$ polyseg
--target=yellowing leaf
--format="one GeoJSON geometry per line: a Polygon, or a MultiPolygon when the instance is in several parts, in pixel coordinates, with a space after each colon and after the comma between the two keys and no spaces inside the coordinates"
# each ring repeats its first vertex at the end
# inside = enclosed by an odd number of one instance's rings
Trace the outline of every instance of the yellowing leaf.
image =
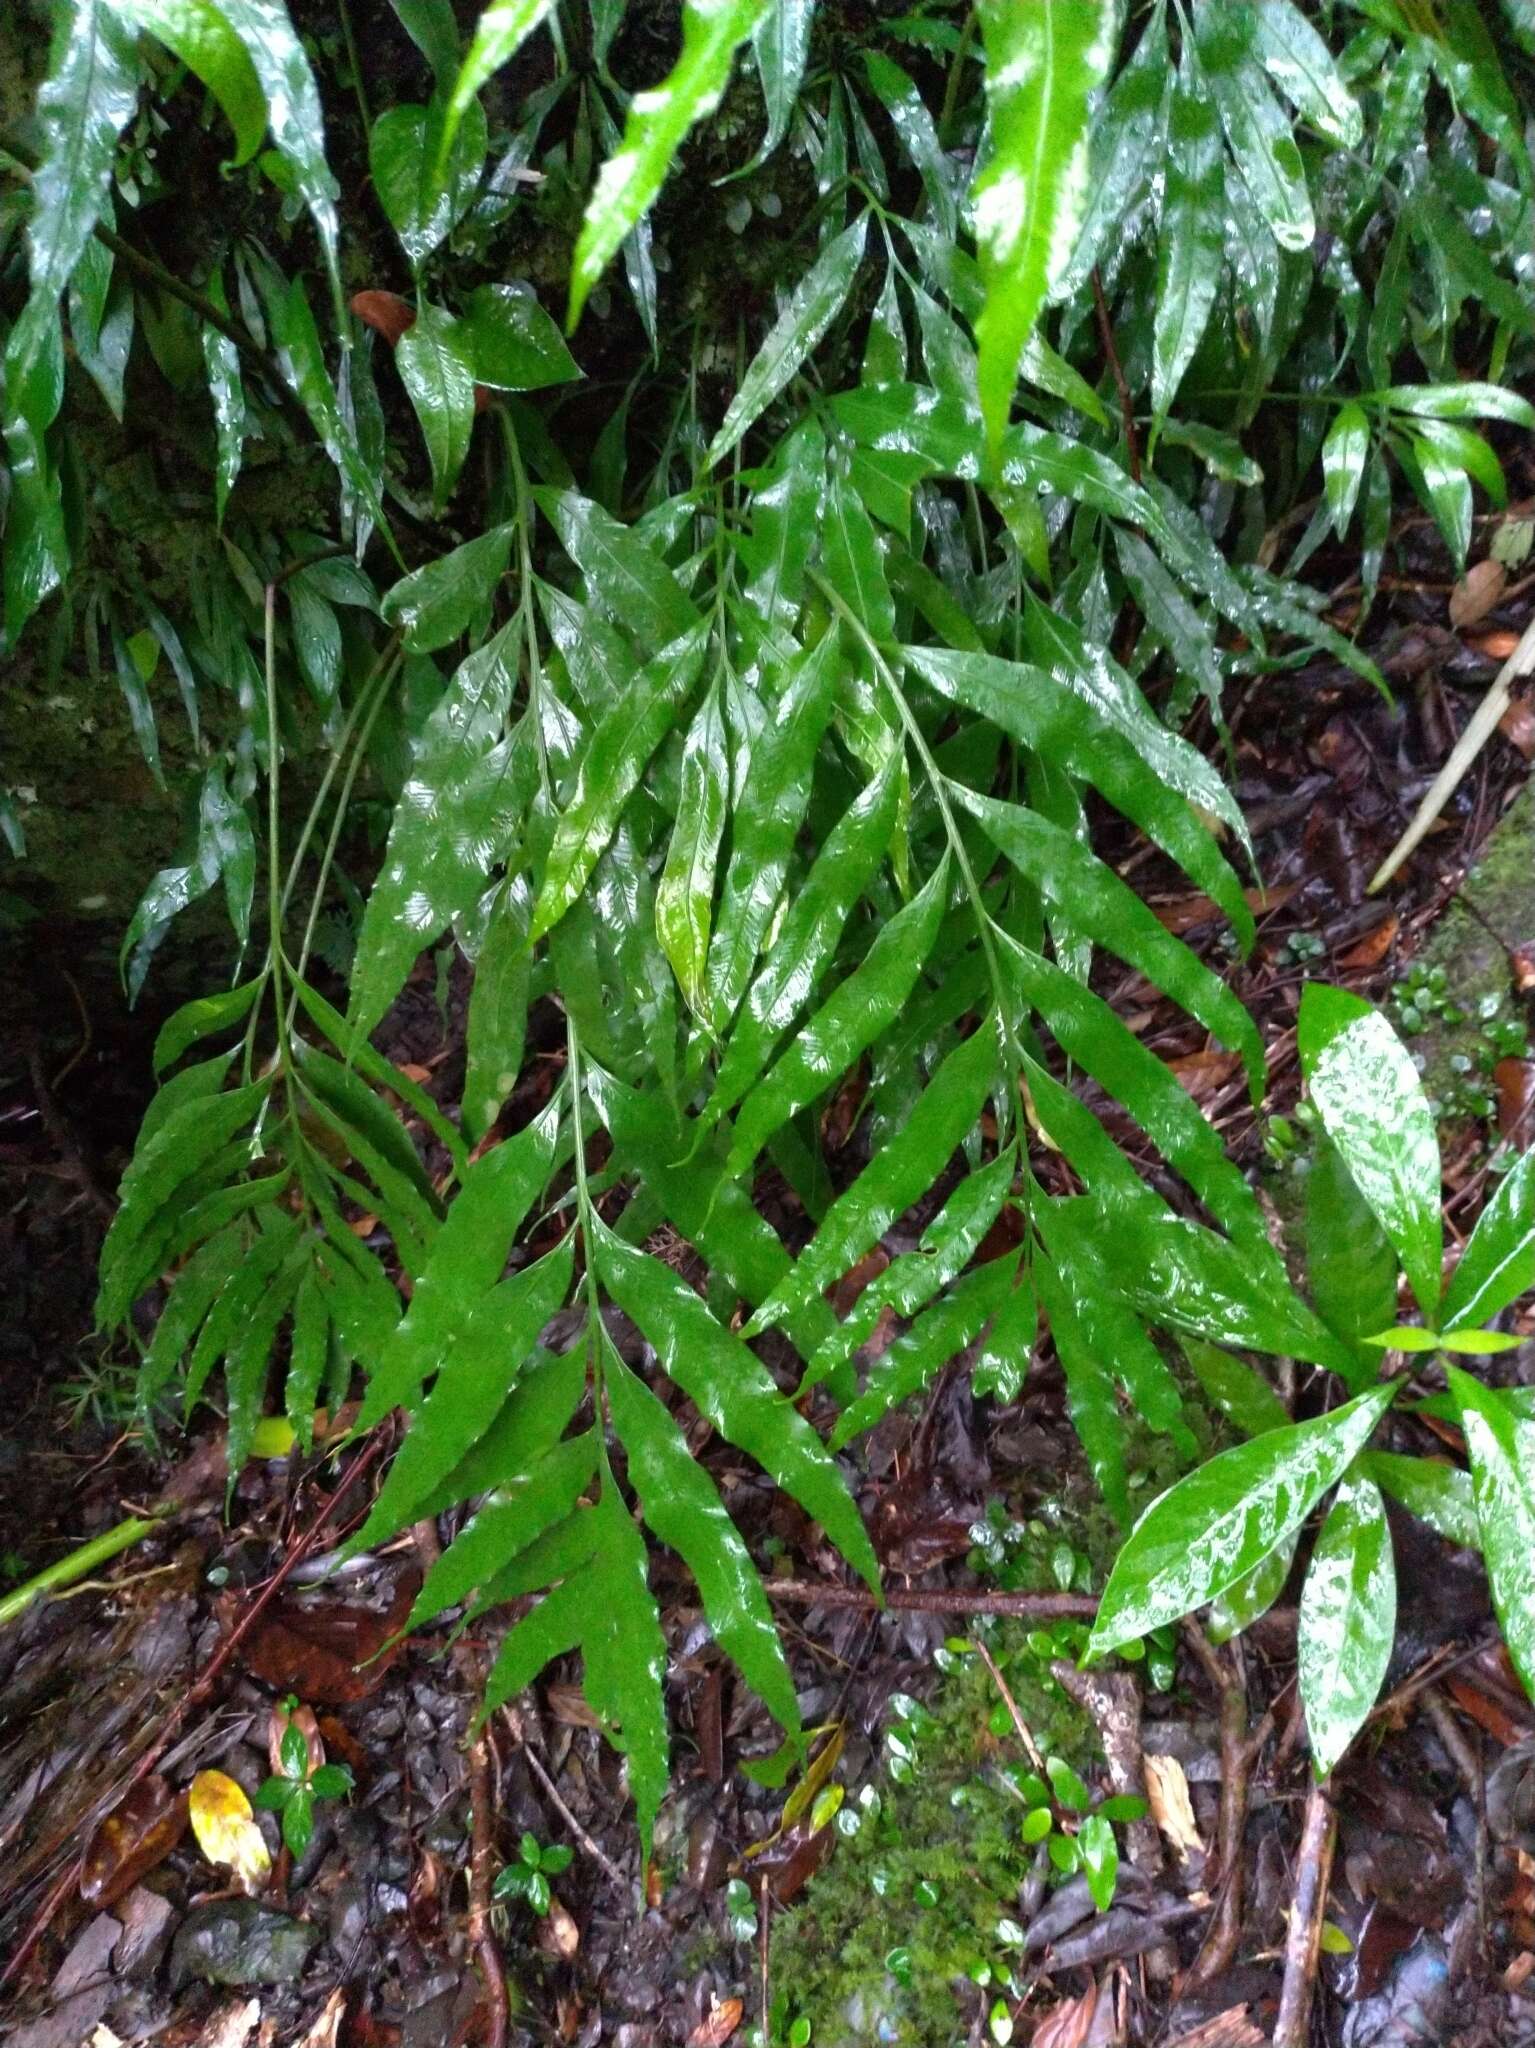
{"type": "Polygon", "coordinates": [[[228,1775],[213,1769],[197,1773],[190,1789],[190,1821],[198,1843],[209,1862],[229,1868],[246,1891],[255,1892],[263,1887],[272,1866],[268,1848],[254,1817],[252,1806],[242,1787],[228,1775]]]}

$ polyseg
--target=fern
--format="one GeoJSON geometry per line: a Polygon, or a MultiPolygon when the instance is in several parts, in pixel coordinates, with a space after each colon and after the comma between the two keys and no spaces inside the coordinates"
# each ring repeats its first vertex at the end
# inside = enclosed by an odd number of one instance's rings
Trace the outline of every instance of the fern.
{"type": "Polygon", "coordinates": [[[792,1739],[797,1705],[761,1579],[697,1449],[706,1430],[748,1454],[874,1589],[880,1574],[839,1454],[973,1344],[984,1384],[1016,1391],[1045,1310],[1091,1465],[1123,1513],[1123,1404],[1192,1455],[1181,1390],[1148,1327],[1354,1371],[1355,1351],[1293,1293],[1248,1187],[1187,1095],[1092,987],[1101,955],[1130,965],[1263,1081],[1262,1046],[1233,988],[1157,921],[1091,841],[1096,802],[1148,839],[1251,945],[1250,845],[1222,774],[1176,729],[1198,695],[1219,727],[1226,679],[1324,650],[1380,679],[1292,579],[1325,530],[1362,520],[1374,584],[1394,462],[1462,550],[1472,487],[1502,480],[1470,418],[1535,419],[1496,383],[1450,386],[1459,305],[1485,307],[1499,365],[1529,337],[1517,225],[1533,181],[1495,52],[1454,50],[1383,8],[1340,55],[1290,0],[1153,9],[1130,30],[1092,0],[982,7],[979,51],[944,18],[902,18],[858,49],[839,30],[808,66],[810,8],[685,6],[675,70],[628,101],[606,75],[612,11],[496,1],[464,51],[440,23],[432,98],[381,111],[364,140],[415,299],[371,289],[339,307],[339,214],[316,78],[279,0],[208,0],[202,37],[152,0],[75,0],[40,97],[24,290],[6,343],[6,638],[63,586],[94,646],[105,626],[145,756],[158,767],[154,675],[218,709],[189,854],[153,878],[126,938],[135,988],[174,915],[221,882],[255,973],[177,1014],[101,1268],[104,1324],[168,1283],[140,1383],[145,1416],[179,1374],[188,1411],[222,1380],[237,1471],[278,1368],[299,1436],[362,1375],[361,1430],[402,1408],[409,1429],[358,1543],[466,1507],[410,1619],[528,1600],[490,1674],[487,1712],[576,1649],[593,1709],[624,1754],[646,1841],[666,1784],[665,1643],[648,1573],[651,1538],[685,1559],[719,1644],[792,1739]],[[229,236],[207,278],[171,282],[210,404],[207,547],[183,618],[77,554],[64,347],[120,408],[122,357],[170,287],[117,227],[107,187],[159,44],[192,70],[235,135],[311,223],[328,293],[252,236],[229,236]],[[803,187],[804,213],[775,255],[777,294],[683,324],[657,279],[663,179],[753,43],[772,161],[803,187]],[[573,241],[571,315],[593,306],[616,254],[653,355],[591,448],[556,402],[579,363],[532,294],[474,281],[520,216],[516,173],[544,144],[550,166],[603,157],[573,241]],[[475,964],[462,1103],[450,1118],[370,1045],[419,954],[449,936],[475,964]],[[1496,162],[1494,206],[1449,147],[1398,191],[1359,150],[1366,108],[1419,109],[1439,75],[1496,162]],[[344,1015],[314,986],[310,959],[348,952],[325,901],[355,794],[378,786],[393,800],[386,847],[356,933],[344,1015]],[[256,442],[330,465],[332,532],[288,531],[248,506],[256,442]],[[1087,1073],[1132,1116],[1185,1185],[1184,1213],[1154,1197],[1059,1073],[1087,1073]],[[493,147],[483,88],[546,25],[555,67],[493,147]],[[1250,561],[1255,539],[1315,459],[1325,483],[1285,579],[1250,561]],[[909,1214],[924,1232],[839,1322],[827,1291],[909,1214]],[[841,1184],[828,1182],[819,1119],[856,1066],[869,1085],[841,1184]],[[319,760],[309,818],[282,844],[284,756],[319,760]],[[512,1112],[534,1023],[555,1082],[537,1116],[512,1112]],[[770,1173],[798,1194],[806,1241],[788,1245],[758,1203],[770,1173]],[[1033,1173],[1045,1137],[1085,1192],[1047,1198],[1033,1173]],[[886,1309],[907,1327],[862,1378],[859,1351],[886,1309]],[[1355,273],[1383,221],[1389,241],[1371,308],[1355,273]],[[700,1257],[702,1293],[658,1254],[670,1233],[700,1257]],[[1004,1211],[1015,1252],[973,1264],[1004,1211]],[[1263,409],[1285,377],[1303,402],[1263,409]]]}

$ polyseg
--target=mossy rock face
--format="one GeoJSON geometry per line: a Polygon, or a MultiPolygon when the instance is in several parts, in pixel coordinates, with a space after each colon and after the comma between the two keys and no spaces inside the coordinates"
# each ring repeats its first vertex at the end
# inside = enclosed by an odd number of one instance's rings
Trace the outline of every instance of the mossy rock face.
{"type": "Polygon", "coordinates": [[[1535,785],[1527,785],[1491,834],[1482,853],[1401,986],[1392,1014],[1419,1058],[1427,1089],[1444,1115],[1487,1114],[1491,1067],[1499,1056],[1528,1054],[1528,1034],[1512,988],[1510,950],[1535,945],[1535,785]]]}

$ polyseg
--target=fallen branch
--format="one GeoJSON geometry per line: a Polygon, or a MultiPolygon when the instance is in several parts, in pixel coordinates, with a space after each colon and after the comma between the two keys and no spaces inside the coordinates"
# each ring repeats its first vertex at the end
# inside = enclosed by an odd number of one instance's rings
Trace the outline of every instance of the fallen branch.
{"type": "Polygon", "coordinates": [[[1296,1884],[1290,1914],[1280,2006],[1272,2048],[1305,2048],[1310,2036],[1310,2016],[1319,1964],[1322,1930],[1336,1838],[1336,1817],[1325,1784],[1312,1782],[1306,1804],[1296,1884]]]}
{"type": "MultiPolygon", "coordinates": [[[[969,1592],[955,1589],[913,1589],[887,1588],[882,1598],[885,1609],[945,1615],[999,1616],[1036,1621],[1069,1618],[1092,1619],[1099,1609],[1097,1596],[1060,1593],[969,1592]]],[[[764,1586],[770,1598],[807,1606],[816,1605],[873,1612],[882,1604],[864,1587],[768,1578],[764,1586]]]]}

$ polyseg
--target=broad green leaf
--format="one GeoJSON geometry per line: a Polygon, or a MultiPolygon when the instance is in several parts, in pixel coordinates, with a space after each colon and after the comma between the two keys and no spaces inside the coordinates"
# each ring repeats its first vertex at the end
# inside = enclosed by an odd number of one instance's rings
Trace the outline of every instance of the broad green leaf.
{"type": "Polygon", "coordinates": [[[1290,1416],[1272,1388],[1249,1364],[1228,1352],[1192,1337],[1182,1339],[1184,1353],[1207,1398],[1247,1437],[1256,1437],[1289,1426],[1290,1416]]]}
{"type": "Polygon", "coordinates": [[[1283,250],[1308,251],[1315,236],[1315,223],[1303,162],[1289,123],[1275,101],[1254,53],[1251,10],[1238,7],[1204,7],[1197,11],[1195,26],[1199,55],[1234,161],[1276,242],[1283,250]]]}
{"type": "Polygon", "coordinates": [[[774,1132],[851,1068],[860,1054],[899,1017],[932,948],[947,907],[949,890],[948,854],[917,896],[880,929],[856,968],[809,1019],[764,1078],[744,1100],[734,1121],[726,1172],[742,1175],[774,1132]]]}
{"type": "Polygon", "coordinates": [[[1483,1212],[1450,1279],[1437,1321],[1446,1333],[1467,1330],[1489,1319],[1535,1287],[1535,1152],[1526,1151],[1504,1177],[1483,1212]]]}
{"type": "MultiPolygon", "coordinates": [[[[247,1236],[246,1256],[214,1303],[193,1348],[186,1377],[183,1414],[189,1418],[214,1368],[240,1343],[269,1289],[274,1285],[300,1240],[302,1228],[299,1218],[271,1208],[262,1214],[262,1228],[247,1236]]],[[[253,1427],[254,1415],[249,1413],[242,1427],[253,1427]]],[[[230,1461],[231,1481],[238,1468],[230,1461]]]]}
{"type": "Polygon", "coordinates": [[[640,670],[629,695],[599,722],[582,757],[572,798],[561,814],[530,923],[529,942],[535,942],[557,924],[581,894],[652,754],[670,729],[698,677],[707,635],[702,623],[687,630],[640,670]]]}
{"type": "Polygon", "coordinates": [[[578,378],[581,374],[555,322],[530,292],[505,284],[486,284],[468,294],[459,325],[476,381],[494,389],[521,391],[539,389],[578,378]]]}
{"type": "Polygon", "coordinates": [[[561,1440],[585,1394],[589,1373],[585,1342],[577,1341],[566,1353],[555,1354],[539,1349],[524,1363],[503,1406],[488,1427],[447,1476],[418,1507],[421,1515],[437,1515],[466,1500],[475,1500],[518,1472],[531,1471],[561,1440]]]}
{"type": "MultiPolygon", "coordinates": [[[[36,115],[41,141],[38,165],[32,179],[32,211],[28,223],[29,295],[7,343],[9,410],[17,410],[15,381],[29,375],[55,324],[58,302],[107,203],[109,180],[119,134],[138,105],[138,73],[133,40],[108,0],[76,0],[57,9],[49,71],[37,94],[36,115]]],[[[7,549],[15,545],[15,535],[7,533],[7,549]]]]}
{"type": "Polygon", "coordinates": [[[919,1391],[977,1336],[1003,1305],[1013,1288],[1017,1258],[1001,1258],[972,1269],[944,1296],[920,1314],[909,1329],[884,1351],[870,1370],[865,1390],[842,1414],[828,1441],[837,1450],[878,1423],[890,1410],[919,1391]]]}
{"type": "MultiPolygon", "coordinates": [[[[800,422],[778,446],[752,494],[750,526],[734,537],[734,546],[748,573],[742,594],[747,605],[764,624],[792,628],[803,596],[805,572],[814,541],[825,470],[825,437],[817,420],[808,418],[800,422]]],[[[781,697],[786,707],[794,698],[794,680],[811,656],[797,655],[781,697]]]]}
{"type": "Polygon", "coordinates": [[[307,1454],[312,1447],[316,1408],[330,1349],[330,1317],[324,1293],[311,1261],[299,1281],[292,1304],[293,1318],[288,1368],[284,1388],[284,1411],[301,1449],[307,1454]]]}
{"type": "Polygon", "coordinates": [[[767,118],[767,131],[752,164],[760,163],[783,142],[796,104],[808,57],[815,0],[769,0],[753,32],[752,41],[767,118]]]}
{"type": "Polygon", "coordinates": [[[1469,1473],[1437,1460],[1372,1450],[1361,1454],[1357,1469],[1453,1544],[1468,1548],[1480,1548],[1482,1538],[1469,1473]]]}
{"type": "Polygon", "coordinates": [[[1433,1117],[1413,1060],[1385,1017],[1355,995],[1315,982],[1303,991],[1298,1028],[1300,1058],[1313,1103],[1359,1190],[1397,1252],[1422,1311],[1431,1321],[1438,1309],[1442,1250],[1439,1152],[1433,1117]]]}
{"type": "Polygon", "coordinates": [[[893,757],[834,825],[784,917],[768,956],[747,994],[720,1066],[708,1113],[717,1118],[734,1106],[758,1077],[777,1040],[809,1000],[853,908],[883,862],[895,823],[901,781],[893,757]]]}
{"type": "Polygon", "coordinates": [[[1124,1456],[1125,1430],[1119,1411],[1114,1380],[1085,1333],[1076,1311],[1076,1302],[1051,1259],[1036,1260],[1034,1275],[1039,1307],[1045,1314],[1065,1385],[1067,1410],[1095,1482],[1110,1510],[1122,1525],[1131,1518],[1124,1456]]]}
{"type": "Polygon", "coordinates": [[[582,572],[591,600],[649,654],[671,645],[698,623],[698,612],[663,561],[639,534],[621,524],[596,503],[571,490],[557,491],[540,487],[535,492],[538,503],[555,528],[563,547],[582,572]]]}
{"type": "Polygon", "coordinates": [[[982,0],[979,11],[986,58],[986,92],[992,148],[972,194],[974,228],[987,299],[975,326],[979,348],[979,393],[989,443],[995,451],[1007,424],[1023,350],[1050,290],[1070,258],[1087,199],[1092,98],[1106,78],[1118,37],[1119,11],[1106,0],[1041,0],[1021,7],[1011,0],[982,0]]]}
{"type": "Polygon", "coordinates": [[[958,236],[959,216],[954,183],[954,165],[943,149],[935,122],[910,74],[879,49],[864,50],[864,66],[869,85],[885,109],[902,150],[921,177],[936,226],[952,243],[958,236]]]}
{"type": "Polygon", "coordinates": [[[1370,450],[1370,433],[1368,417],[1357,402],[1351,401],[1340,408],[1323,443],[1322,458],[1325,491],[1334,529],[1339,538],[1343,537],[1354,511],[1370,450]]]}
{"type": "MultiPolygon", "coordinates": [[[[202,328],[202,346],[215,425],[217,449],[215,469],[215,511],[217,523],[222,524],[228,500],[240,470],[247,425],[246,402],[237,349],[226,335],[206,321],[202,328]]],[[[222,300],[222,285],[215,276],[208,288],[216,303],[222,300]]]]}
{"type": "Polygon", "coordinates": [[[894,607],[886,578],[880,543],[869,514],[849,481],[833,466],[829,469],[822,509],[821,546],[823,571],[828,581],[876,641],[888,644],[895,636],[894,607]]]}
{"type": "Polygon", "coordinates": [[[708,1021],[709,1010],[706,972],[718,855],[728,812],[730,781],[720,683],[716,682],[709,689],[687,732],[683,746],[677,819],[655,895],[656,928],[662,946],[691,1011],[708,1021]]]}
{"type": "Polygon", "coordinates": [[[369,1429],[396,1405],[412,1405],[427,1374],[442,1370],[449,1349],[501,1275],[516,1231],[542,1192],[554,1162],[560,1119],[558,1102],[516,1136],[486,1153],[472,1166],[435,1239],[431,1257],[415,1285],[406,1315],[395,1327],[388,1346],[371,1373],[358,1422],[359,1431],[369,1429]]]}
{"type": "Polygon", "coordinates": [[[1082,1871],[1093,1903],[1099,1912],[1108,1912],[1116,1893],[1119,1868],[1119,1850],[1111,1820],[1102,1813],[1095,1812],[1087,1815],[1081,1824],[1076,1837],[1082,1871]]]}
{"type": "Polygon", "coordinates": [[[1535,1421],[1518,1414],[1504,1395],[1481,1384],[1462,1369],[1449,1364],[1446,1369],[1450,1392],[1456,1401],[1465,1438],[1483,1551],[1493,1600],[1509,1654],[1527,1692],[1535,1699],[1535,1586],[1529,1564],[1535,1553],[1535,1421]]]}
{"type": "Polygon", "coordinates": [[[246,1233],[238,1224],[233,1223],[205,1241],[176,1275],[141,1367],[136,1386],[137,1413],[151,1422],[160,1395],[167,1387],[215,1299],[222,1294],[245,1259],[247,1248],[246,1233]]]}
{"type": "Polygon", "coordinates": [[[267,100],[248,51],[214,0],[111,0],[115,10],[133,27],[147,31],[174,53],[212,92],[233,128],[236,144],[235,165],[245,164],[258,149],[268,123],[267,100]]]}
{"type": "Polygon", "coordinates": [[[442,176],[438,175],[440,113],[438,108],[396,103],[375,117],[368,141],[370,174],[381,205],[396,233],[414,272],[446,237],[471,200],[485,154],[487,126],[477,106],[471,118],[456,129],[442,176]]]}
{"type": "Polygon", "coordinates": [[[668,1738],[663,1691],[668,1649],[648,1581],[649,1552],[604,1462],[603,1485],[596,1507],[598,1546],[589,1583],[590,1617],[583,1632],[583,1691],[609,1739],[627,1758],[628,1788],[635,1801],[643,1860],[648,1866],[655,1822],[668,1782],[668,1738]]]}
{"type": "Polygon", "coordinates": [[[380,529],[387,530],[378,479],[363,457],[352,422],[343,411],[326,363],[319,333],[301,278],[295,275],[287,284],[274,269],[261,272],[263,298],[270,337],[287,383],[302,404],[335,467],[352,494],[380,529]]]}
{"type": "MultiPolygon", "coordinates": [[[[324,1036],[367,1081],[398,1097],[412,1116],[417,1117],[443,1147],[457,1176],[461,1177],[467,1165],[467,1149],[460,1132],[419,1084],[350,1030],[345,1019],[307,982],[291,977],[289,984],[300,1005],[324,1036]]],[[[361,1262],[364,1269],[371,1269],[371,1262],[364,1258],[361,1262]]]]}
{"type": "Polygon", "coordinates": [[[1396,1623],[1396,1581],[1390,1533],[1379,1491],[1369,1479],[1351,1473],[1341,1481],[1315,1549],[1300,1597],[1297,1640],[1299,1681],[1316,1777],[1325,1779],[1362,1726],[1379,1694],[1394,1643],[1396,1623]]]}
{"type": "Polygon", "coordinates": [[[1178,539],[1159,504],[1147,489],[1137,485],[1113,458],[1057,432],[1022,421],[1005,432],[1001,448],[1001,479],[1003,484],[1080,501],[1119,520],[1144,529],[1181,569],[1185,567],[1178,539]]]}
{"type": "Polygon", "coordinates": [[[1165,6],[1157,5],[1144,27],[1133,54],[1115,81],[1090,136],[1088,195],[1075,248],[1051,295],[1058,302],[1072,298],[1082,289],[1122,219],[1146,182],[1151,167],[1164,161],[1170,71],[1165,6]]]}
{"type": "Polygon", "coordinates": [[[1528,429],[1535,428],[1535,406],[1513,391],[1501,386],[1472,379],[1459,384],[1394,386],[1367,394],[1369,402],[1422,418],[1449,420],[1492,418],[1528,429]]]}
{"type": "Polygon", "coordinates": [[[418,954],[472,907],[484,886],[485,871],[508,847],[532,793],[537,757],[519,730],[498,741],[513,682],[510,666],[516,644],[511,626],[462,662],[415,742],[409,773],[396,804],[382,866],[363,917],[351,982],[349,1016],[354,1040],[369,1035],[395,997],[418,954]]]}
{"type": "MultiPolygon", "coordinates": [[[[507,1633],[489,1674],[476,1726],[524,1690],[550,1662],[578,1647],[590,1614],[592,1586],[584,1573],[565,1578],[507,1633]]],[[[582,1540],[575,1546],[577,1562],[587,1564],[596,1546],[596,1527],[577,1531],[582,1540]]],[[[595,1525],[598,1520],[594,1509],[587,1518],[595,1525]]]]}
{"type": "Polygon", "coordinates": [[[431,464],[436,507],[442,510],[451,494],[468,451],[475,415],[474,376],[466,338],[458,321],[438,307],[423,304],[413,325],[401,338],[396,349],[396,364],[419,421],[431,464]]]}
{"type": "Polygon", "coordinates": [[[525,1041],[531,964],[526,932],[531,901],[525,880],[520,876],[498,888],[475,965],[466,1025],[466,1065],[462,1109],[464,1131],[471,1143],[478,1144],[494,1124],[521,1071],[525,1041]]]}
{"type": "Polygon", "coordinates": [[[1396,1309],[1398,1274],[1396,1255],[1379,1222],[1363,1198],[1337,1146],[1325,1138],[1319,1141],[1305,1179],[1305,1227],[1308,1283],[1313,1302],[1325,1322],[1355,1355],[1356,1369],[1348,1379],[1351,1392],[1361,1391],[1378,1377],[1380,1359],[1364,1340],[1392,1319],[1396,1309]]]}
{"type": "Polygon", "coordinates": [[[857,1509],[836,1466],[813,1430],[776,1386],[764,1366],[739,1338],[719,1323],[689,1285],[658,1260],[630,1248],[599,1224],[592,1250],[606,1288],[655,1349],[665,1371],[721,1436],[751,1456],[816,1520],[847,1561],[878,1591],[878,1564],[857,1509]]]}
{"type": "Polygon", "coordinates": [[[460,54],[459,38],[452,0],[390,0],[394,13],[430,66],[438,89],[447,90],[456,75],[460,54]]]}
{"type": "Polygon", "coordinates": [[[1425,438],[1417,437],[1393,444],[1396,455],[1417,496],[1434,521],[1459,571],[1464,572],[1473,529],[1473,498],[1471,480],[1461,464],[1425,438]]]}
{"type": "Polygon", "coordinates": [[[1249,1573],[1229,1587],[1209,1607],[1206,1622],[1207,1632],[1212,1642],[1222,1644],[1242,1634],[1273,1606],[1288,1582],[1298,1542],[1297,1531],[1272,1551],[1249,1573]]]}
{"type": "Polygon", "coordinates": [[[707,466],[712,467],[728,456],[766,409],[773,403],[823,338],[847,298],[862,259],[867,233],[868,214],[861,215],[822,249],[814,263],[797,280],[779,316],[751,362],[707,453],[707,466]]]}
{"type": "Polygon", "coordinates": [[[708,1473],[694,1456],[670,1411],[609,1346],[605,1346],[603,1382],[615,1431],[627,1453],[629,1482],[637,1494],[643,1519],[657,1537],[681,1555],[698,1584],[705,1612],[717,1641],[792,1739],[799,1735],[800,1723],[795,1691],[760,1576],[708,1473]]]}
{"type": "Polygon", "coordinates": [[[716,108],[726,85],[736,47],[756,31],[770,0],[685,0],[682,21],[682,48],[673,69],[659,85],[637,93],[630,104],[621,145],[602,167],[588,206],[572,261],[568,330],[575,327],[589,293],[623,243],[650,208],[690,128],[716,108]]]}
{"type": "Polygon", "coordinates": [[[1364,136],[1364,119],[1358,103],[1349,91],[1322,36],[1292,0],[1257,0],[1255,49],[1266,71],[1300,115],[1322,134],[1346,149],[1357,149],[1364,136]]]}
{"type": "Polygon", "coordinates": [[[1096,940],[1139,969],[1229,1047],[1241,1052],[1253,1089],[1261,1088],[1264,1067],[1262,1046],[1251,1018],[1229,989],[1168,931],[1116,874],[1065,831],[1031,810],[978,795],[958,784],[949,783],[950,795],[980,821],[991,840],[1059,912],[1089,921],[1096,940]]]}
{"type": "Polygon", "coordinates": [[[1090,1654],[1101,1655],[1205,1605],[1253,1570],[1260,1560],[1298,1529],[1322,1495],[1343,1475],[1391,1403],[1397,1388],[1385,1385],[1318,1419],[1274,1430],[1214,1457],[1162,1494],[1143,1514],[1114,1564],[1089,1644],[1090,1654]]]}
{"type": "Polygon", "coordinates": [[[337,187],[326,160],[323,118],[318,89],[306,53],[282,0],[216,0],[219,12],[247,50],[265,97],[273,142],[288,166],[317,230],[330,279],[338,328],[344,320],[338,262],[337,187]]]}
{"type": "Polygon", "coordinates": [[[1119,528],[1114,535],[1116,555],[1127,585],[1143,615],[1149,635],[1165,649],[1182,688],[1197,687],[1218,711],[1224,695],[1224,682],[1211,625],[1164,566],[1159,556],[1134,534],[1119,528]]]}
{"type": "Polygon", "coordinates": [[[261,1416],[277,1332],[290,1307],[299,1284],[310,1265],[309,1248],[301,1241],[294,1242],[269,1282],[231,1328],[224,1363],[225,1401],[227,1416],[226,1459],[230,1489],[249,1458],[261,1416]]]}
{"type": "Polygon", "coordinates": [[[472,41],[446,101],[433,178],[439,183],[444,177],[460,123],[486,83],[512,56],[548,14],[552,0],[493,0],[481,11],[472,41]]]}
{"type": "Polygon", "coordinates": [[[995,1018],[989,1017],[938,1067],[901,1130],[878,1151],[851,1186],[832,1204],[814,1236],[789,1273],[751,1319],[748,1330],[757,1332],[783,1320],[790,1310],[837,1281],[937,1179],[975,1124],[998,1076],[998,1042],[995,1018]]]}
{"type": "MultiPolygon", "coordinates": [[[[387,623],[402,628],[406,647],[416,653],[430,652],[456,641],[477,618],[488,615],[499,583],[509,559],[515,526],[506,523],[492,528],[402,578],[385,594],[382,613],[387,623]]],[[[504,648],[507,636],[501,635],[496,643],[504,648]]]]}
{"type": "Polygon", "coordinates": [[[573,1241],[568,1235],[553,1251],[485,1294],[457,1331],[424,1402],[415,1409],[410,1428],[363,1527],[353,1540],[356,1549],[364,1550],[395,1535],[424,1512],[422,1505],[493,1423],[521,1366],[533,1351],[540,1332],[566,1300],[573,1269],[573,1241]]]}
{"type": "Polygon", "coordinates": [[[1173,87],[1170,107],[1166,189],[1162,208],[1153,335],[1152,404],[1155,423],[1165,417],[1209,323],[1224,266],[1225,182],[1218,113],[1208,90],[1185,51],[1185,66],[1173,87]]]}

